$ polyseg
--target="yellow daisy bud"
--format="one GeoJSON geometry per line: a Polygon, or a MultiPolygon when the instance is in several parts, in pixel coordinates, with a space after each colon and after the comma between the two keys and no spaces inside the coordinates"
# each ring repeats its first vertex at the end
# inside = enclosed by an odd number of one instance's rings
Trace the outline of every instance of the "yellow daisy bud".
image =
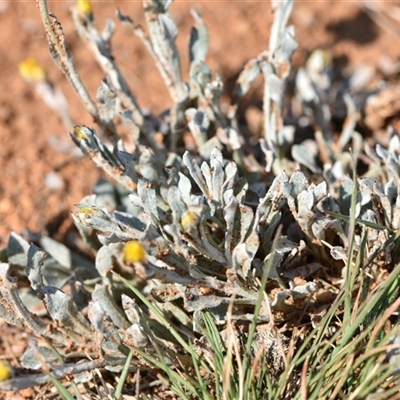
{"type": "Polygon", "coordinates": [[[87,140],[87,136],[84,131],[85,126],[76,125],[74,128],[74,135],[75,135],[77,139],[82,140],[87,140]]]}
{"type": "Polygon", "coordinates": [[[8,363],[4,361],[0,361],[0,381],[4,381],[9,380],[12,376],[12,369],[8,363]]]}
{"type": "Polygon", "coordinates": [[[93,8],[91,2],[88,0],[78,0],[77,3],[77,9],[80,15],[89,15],[93,13],[93,8]]]}
{"type": "Polygon", "coordinates": [[[38,63],[33,57],[29,57],[24,61],[19,64],[19,71],[24,80],[35,83],[43,81],[46,79],[46,72],[45,68],[38,63]]]}
{"type": "Polygon", "coordinates": [[[124,262],[126,263],[143,262],[146,258],[146,253],[141,243],[135,240],[130,241],[126,243],[126,244],[123,250],[124,258],[124,262]]]}
{"type": "Polygon", "coordinates": [[[79,213],[81,214],[96,215],[98,214],[98,211],[93,209],[89,207],[83,207],[79,209],[79,213]]]}
{"type": "Polygon", "coordinates": [[[186,211],[182,216],[181,221],[182,228],[187,231],[188,231],[196,227],[198,223],[199,218],[197,214],[194,212],[190,211],[186,211]]]}
{"type": "Polygon", "coordinates": [[[100,214],[99,213],[99,211],[91,208],[89,207],[82,207],[78,209],[76,214],[75,214],[78,218],[81,224],[88,227],[90,226],[90,220],[91,216],[100,214]]]}

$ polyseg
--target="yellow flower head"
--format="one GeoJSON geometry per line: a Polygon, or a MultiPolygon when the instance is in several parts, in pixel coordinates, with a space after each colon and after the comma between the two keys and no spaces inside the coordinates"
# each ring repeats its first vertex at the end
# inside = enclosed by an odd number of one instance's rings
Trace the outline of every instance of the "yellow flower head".
{"type": "Polygon", "coordinates": [[[78,0],[77,3],[77,10],[79,14],[84,15],[91,15],[93,12],[93,8],[91,2],[88,0],[78,0]]]}
{"type": "Polygon", "coordinates": [[[38,63],[33,57],[29,57],[24,61],[19,64],[19,71],[24,80],[35,83],[43,81],[46,79],[46,72],[45,68],[38,63]]]}
{"type": "Polygon", "coordinates": [[[99,213],[98,211],[93,209],[89,207],[83,207],[79,209],[79,213],[83,214],[92,215],[98,215],[99,213]]]}
{"type": "Polygon", "coordinates": [[[143,262],[146,258],[146,253],[141,243],[135,240],[134,240],[127,242],[123,250],[124,258],[124,262],[127,263],[143,262]]]}
{"type": "Polygon", "coordinates": [[[0,382],[3,381],[9,380],[12,376],[12,369],[8,363],[4,361],[0,361],[0,382]]]}
{"type": "Polygon", "coordinates": [[[198,224],[199,218],[199,217],[195,212],[191,211],[187,211],[182,215],[181,222],[182,228],[187,231],[194,229],[198,224]]]}
{"type": "Polygon", "coordinates": [[[87,140],[88,138],[84,131],[85,126],[81,125],[76,125],[73,130],[74,130],[74,135],[75,135],[77,139],[82,140],[87,140]]]}
{"type": "Polygon", "coordinates": [[[91,216],[94,216],[99,215],[99,211],[95,209],[88,207],[80,207],[75,214],[76,216],[79,220],[81,224],[85,226],[90,227],[90,220],[91,216]]]}

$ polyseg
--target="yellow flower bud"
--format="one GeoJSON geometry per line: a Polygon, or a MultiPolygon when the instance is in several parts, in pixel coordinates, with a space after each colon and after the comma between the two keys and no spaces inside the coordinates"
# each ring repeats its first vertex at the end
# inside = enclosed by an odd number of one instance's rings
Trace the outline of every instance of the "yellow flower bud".
{"type": "Polygon", "coordinates": [[[96,215],[100,213],[98,211],[93,209],[89,207],[83,207],[79,209],[79,213],[81,214],[96,215]]]}
{"type": "Polygon", "coordinates": [[[75,135],[77,139],[82,140],[87,140],[87,136],[84,131],[84,126],[80,126],[78,125],[74,127],[74,135],[75,135]]]}
{"type": "Polygon", "coordinates": [[[124,258],[124,262],[126,263],[143,262],[146,258],[146,253],[141,243],[135,240],[134,240],[127,242],[123,250],[124,258]]]}
{"type": "Polygon", "coordinates": [[[19,64],[19,71],[24,80],[35,83],[43,81],[46,79],[46,72],[45,68],[38,63],[33,57],[29,57],[24,61],[19,64]]]}
{"type": "Polygon", "coordinates": [[[99,211],[91,208],[89,207],[82,207],[78,209],[76,214],[75,214],[78,218],[81,224],[88,227],[90,226],[90,217],[94,215],[98,215],[99,213],[99,211]]]}
{"type": "Polygon", "coordinates": [[[88,0],[78,0],[77,3],[77,9],[79,13],[80,14],[85,15],[89,15],[93,13],[93,8],[91,2],[88,0]]]}
{"type": "Polygon", "coordinates": [[[198,224],[199,219],[198,215],[194,212],[190,211],[186,211],[182,216],[181,221],[182,228],[187,231],[191,230],[197,226],[198,224]]]}
{"type": "Polygon", "coordinates": [[[12,376],[12,369],[8,363],[4,361],[0,361],[0,381],[4,381],[9,380],[12,376]]]}

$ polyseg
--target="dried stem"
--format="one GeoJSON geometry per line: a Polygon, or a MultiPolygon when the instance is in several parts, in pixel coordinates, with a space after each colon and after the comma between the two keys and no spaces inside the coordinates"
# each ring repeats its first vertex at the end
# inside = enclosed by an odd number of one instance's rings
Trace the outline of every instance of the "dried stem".
{"type": "MultiPolygon", "coordinates": [[[[51,375],[47,374],[26,375],[14,378],[8,381],[0,382],[0,389],[5,390],[19,390],[51,382],[51,378],[61,379],[67,376],[93,370],[98,368],[102,368],[111,364],[109,360],[99,359],[97,360],[84,362],[77,364],[67,364],[59,366],[53,366],[54,370],[52,370],[51,375]]],[[[121,358],[120,366],[124,364],[125,360],[121,358]]]]}
{"type": "Polygon", "coordinates": [[[65,37],[61,25],[54,14],[49,13],[46,0],[37,0],[37,3],[48,38],[50,53],[55,63],[62,71],[68,79],[86,108],[93,117],[95,121],[101,124],[99,117],[97,108],[80,78],[75,66],[72,56],[65,41],[65,37]]]}

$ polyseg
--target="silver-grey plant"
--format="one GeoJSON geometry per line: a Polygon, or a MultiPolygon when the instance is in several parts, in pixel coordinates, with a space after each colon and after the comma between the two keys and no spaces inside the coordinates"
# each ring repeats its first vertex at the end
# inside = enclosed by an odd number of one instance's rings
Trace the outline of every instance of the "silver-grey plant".
{"type": "MultiPolygon", "coordinates": [[[[354,104],[349,96],[345,97],[349,120],[338,141],[340,145],[334,151],[326,94],[330,83],[322,52],[314,53],[296,78],[297,98],[317,127],[314,141],[295,144],[295,126],[284,125],[285,89],[291,78],[291,57],[297,46],[294,27],[287,25],[294,1],[271,1],[274,14],[269,50],[250,60],[238,78],[235,94],[239,102],[259,73],[264,77],[262,157],[252,157],[237,121],[237,103],[225,114],[219,101],[223,88],[222,78],[214,76],[206,61],[209,38],[206,26],[200,15],[193,10],[194,26],[190,40],[190,82],[183,81],[176,39],[179,30],[167,11],[172,1],[144,0],[147,32],[129,17],[117,12],[117,19],[141,40],[152,56],[174,102],[166,119],[160,120],[144,112],[113,58],[111,40],[116,25],[110,20],[103,32],[98,32],[92,12],[73,8],[73,20],[80,36],[106,74],[98,89],[96,101],[92,100],[76,70],[59,21],[47,11],[46,0],[37,0],[48,37],[51,56],[67,77],[97,124],[97,128],[77,125],[70,134],[74,143],[110,176],[116,186],[102,181],[95,189],[95,194],[84,198],[73,212],[74,221],[86,244],[96,256],[90,261],[49,238],[31,234],[27,240],[14,232],[10,237],[6,258],[0,266],[0,316],[9,323],[29,329],[41,342],[32,341],[21,362],[24,367],[39,370],[45,365],[56,379],[74,373],[82,382],[90,378],[85,372],[104,367],[121,372],[131,351],[136,355],[132,367],[138,369],[183,364],[184,351],[195,359],[201,355],[212,359],[215,350],[203,328],[216,329],[226,349],[234,343],[244,343],[251,322],[255,330],[255,339],[247,355],[255,362],[261,351],[264,362],[273,364],[271,379],[278,379],[288,357],[289,339],[269,326],[288,326],[308,319],[318,328],[317,316],[327,314],[335,294],[342,293],[354,275],[349,269],[360,258],[371,280],[382,263],[390,264],[397,253],[397,233],[400,213],[398,135],[394,131],[388,151],[379,145],[375,150],[364,145],[355,129],[354,104]],[[353,166],[361,152],[384,165],[379,169],[370,168],[370,175],[358,179],[353,166]],[[119,123],[128,126],[134,143],[133,151],[128,152],[118,134],[119,123]],[[186,151],[182,146],[181,135],[184,130],[191,131],[197,151],[186,151]],[[69,364],[67,345],[75,349],[73,360],[69,364]],[[92,351],[89,359],[81,348],[85,344],[92,351]],[[59,351],[49,351],[45,344],[50,344],[59,351]],[[156,134],[162,131],[163,141],[157,140],[156,134]],[[353,153],[347,145],[350,139],[353,143],[353,153]],[[135,287],[135,297],[126,287],[135,287]],[[210,325],[210,315],[216,326],[210,325]]],[[[16,389],[48,381],[50,377],[39,372],[35,375],[16,377],[0,384],[1,388],[16,389]]]]}

